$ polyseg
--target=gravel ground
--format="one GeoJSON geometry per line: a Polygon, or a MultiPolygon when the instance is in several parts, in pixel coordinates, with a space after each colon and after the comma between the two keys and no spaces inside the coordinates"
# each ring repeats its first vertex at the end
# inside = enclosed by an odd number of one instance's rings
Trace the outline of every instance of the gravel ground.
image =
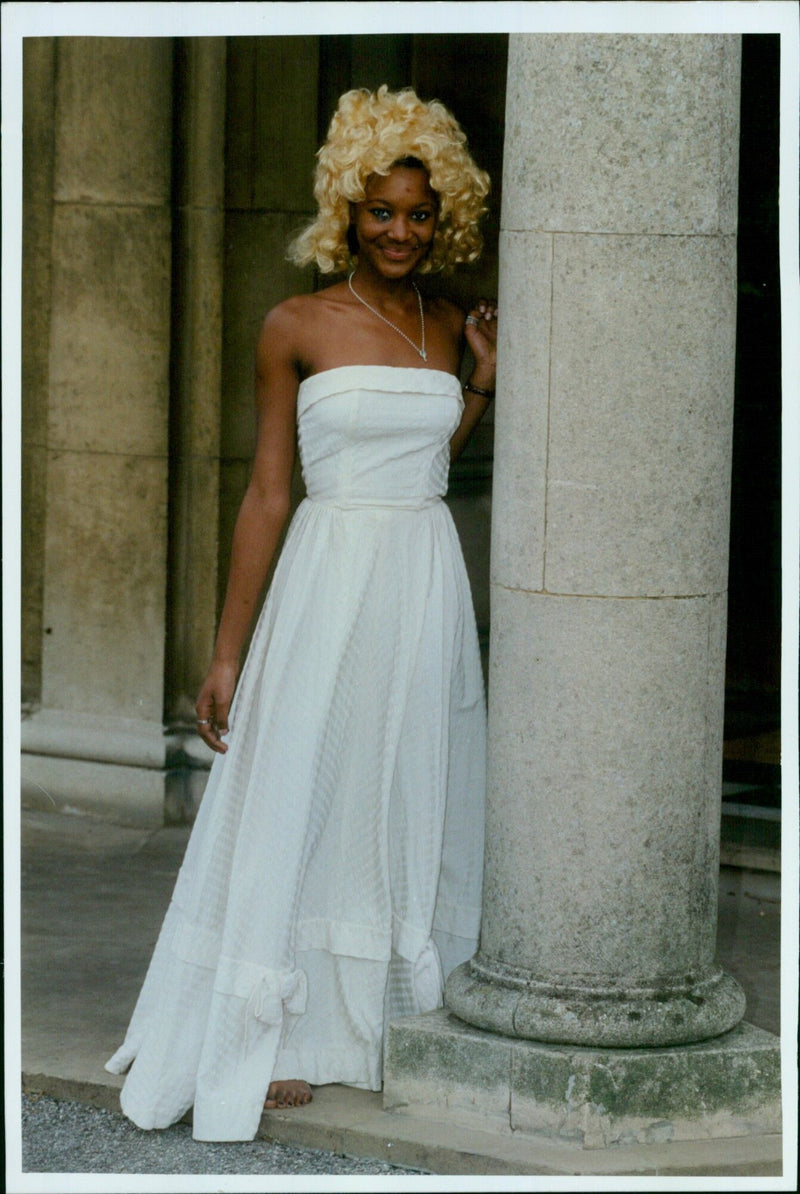
{"type": "Polygon", "coordinates": [[[263,1141],[239,1143],[215,1143],[194,1141],[188,1124],[178,1123],[163,1131],[142,1132],[120,1114],[72,1102],[55,1100],[46,1096],[22,1096],[22,1167],[25,1172],[125,1173],[270,1175],[339,1174],[377,1175],[410,1174],[419,1172],[379,1161],[352,1159],[320,1150],[295,1148],[263,1141]]]}

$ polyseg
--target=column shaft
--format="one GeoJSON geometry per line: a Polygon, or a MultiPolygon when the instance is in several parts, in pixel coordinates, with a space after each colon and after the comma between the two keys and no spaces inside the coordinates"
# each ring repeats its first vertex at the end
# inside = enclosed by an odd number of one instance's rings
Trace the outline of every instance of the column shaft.
{"type": "Polygon", "coordinates": [[[727,552],[735,322],[735,256],[739,39],[731,37],[536,36],[511,38],[499,297],[502,319],[493,520],[489,783],[484,908],[480,953],[448,982],[447,1006],[473,1025],[533,1039],[598,1046],[665,1045],[704,1039],[733,1027],[745,1011],[741,990],[714,963],[721,775],[727,552]]]}
{"type": "Polygon", "coordinates": [[[172,364],[170,418],[170,504],[166,682],[167,722],[194,725],[194,700],[211,659],[216,624],[219,505],[219,477],[224,239],[224,148],[226,76],[226,43],[224,38],[181,39],[176,48],[176,137],[173,238],[172,364]]]}
{"type": "Polygon", "coordinates": [[[23,160],[22,331],[21,355],[23,400],[22,407],[22,606],[21,615],[22,697],[26,705],[34,705],[40,700],[43,621],[44,535],[47,482],[47,429],[52,217],[53,211],[55,42],[53,38],[26,38],[23,43],[23,160]]]}

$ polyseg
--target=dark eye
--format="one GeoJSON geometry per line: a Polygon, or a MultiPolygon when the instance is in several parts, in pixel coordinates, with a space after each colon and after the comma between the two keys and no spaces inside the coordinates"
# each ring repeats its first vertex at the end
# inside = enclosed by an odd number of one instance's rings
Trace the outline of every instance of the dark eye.
{"type": "Polygon", "coordinates": [[[369,209],[371,215],[380,220],[388,219],[390,214],[387,208],[375,207],[369,209]]]}
{"type": "Polygon", "coordinates": [[[412,217],[415,221],[420,222],[424,222],[428,221],[431,217],[432,213],[428,211],[420,211],[413,213],[412,217]]]}

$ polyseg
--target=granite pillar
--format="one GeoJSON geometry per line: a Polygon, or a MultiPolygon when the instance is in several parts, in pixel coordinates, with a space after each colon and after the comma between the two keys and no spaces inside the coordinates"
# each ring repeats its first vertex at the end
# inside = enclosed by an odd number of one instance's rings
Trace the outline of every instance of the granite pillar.
{"type": "Polygon", "coordinates": [[[496,1117],[511,1130],[540,1131],[591,1147],[650,1139],[656,1122],[682,1137],[776,1130],[777,1041],[753,1028],[736,1029],[745,1011],[740,986],[714,963],[721,779],[729,491],[734,357],[739,38],[722,36],[512,35],[510,46],[501,242],[501,321],[493,496],[488,800],[484,901],[479,953],[449,977],[444,1000],[453,1018],[417,1034],[409,1049],[390,1031],[387,1052],[386,1106],[425,1102],[496,1117]],[[618,1094],[630,1059],[649,1094],[616,1116],[590,1075],[604,1073],[618,1094]],[[731,1067],[752,1075],[725,1103],[718,1044],[696,1045],[710,1037],[730,1042],[731,1067]],[[449,1093],[436,1068],[456,1052],[465,1095],[449,1093]],[[499,1083],[470,1072],[467,1056],[484,1066],[497,1055],[499,1083]],[[692,1073],[691,1096],[676,1110],[676,1073],[692,1073]]]}

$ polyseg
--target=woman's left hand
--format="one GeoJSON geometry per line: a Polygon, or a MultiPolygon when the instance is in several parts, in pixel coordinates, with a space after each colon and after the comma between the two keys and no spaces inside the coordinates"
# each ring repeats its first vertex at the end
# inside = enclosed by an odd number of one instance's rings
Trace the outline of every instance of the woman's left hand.
{"type": "Polygon", "coordinates": [[[497,303],[493,300],[479,299],[467,315],[464,329],[465,337],[475,359],[475,372],[476,384],[482,384],[490,389],[494,388],[494,380],[496,368],[497,320],[497,303]],[[480,383],[476,380],[480,373],[480,383]]]}

